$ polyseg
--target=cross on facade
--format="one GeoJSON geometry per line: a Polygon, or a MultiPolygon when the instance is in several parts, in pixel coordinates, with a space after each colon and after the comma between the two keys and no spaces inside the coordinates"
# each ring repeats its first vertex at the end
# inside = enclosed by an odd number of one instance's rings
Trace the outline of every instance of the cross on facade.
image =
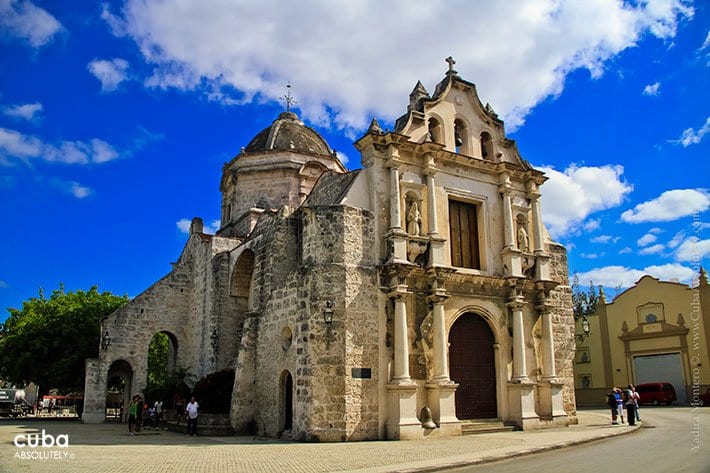
{"type": "Polygon", "coordinates": [[[449,68],[449,73],[456,73],[456,72],[453,67],[456,62],[451,56],[450,56],[445,59],[445,60],[448,64],[449,68]]]}
{"type": "Polygon", "coordinates": [[[286,111],[290,113],[290,110],[291,106],[297,104],[297,102],[293,97],[291,94],[290,90],[291,86],[289,82],[286,87],[287,87],[287,94],[282,97],[286,104],[286,111]]]}

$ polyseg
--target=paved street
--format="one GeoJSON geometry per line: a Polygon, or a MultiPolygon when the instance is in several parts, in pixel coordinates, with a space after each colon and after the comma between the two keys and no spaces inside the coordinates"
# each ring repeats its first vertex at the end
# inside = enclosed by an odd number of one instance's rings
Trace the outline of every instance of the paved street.
{"type": "Polygon", "coordinates": [[[454,473],[507,473],[511,471],[518,473],[569,473],[572,469],[576,473],[590,473],[618,471],[652,473],[705,473],[710,471],[710,408],[693,409],[686,407],[648,407],[642,409],[643,428],[632,434],[561,450],[479,466],[448,470],[454,473]]]}
{"type": "Polygon", "coordinates": [[[422,471],[467,464],[529,453],[629,432],[631,427],[609,425],[606,410],[580,411],[580,424],[566,429],[555,429],[533,432],[508,432],[455,438],[397,442],[385,441],[322,444],[283,442],[242,437],[190,437],[166,431],[145,431],[135,436],[127,436],[126,425],[109,424],[87,425],[76,422],[44,421],[0,421],[0,471],[15,472],[154,472],[161,471],[184,472],[210,472],[219,471],[264,472],[398,471],[422,471]],[[16,447],[12,441],[17,436],[42,432],[56,437],[66,434],[69,444],[66,448],[16,447]],[[58,458],[45,458],[53,454],[58,458]]]}

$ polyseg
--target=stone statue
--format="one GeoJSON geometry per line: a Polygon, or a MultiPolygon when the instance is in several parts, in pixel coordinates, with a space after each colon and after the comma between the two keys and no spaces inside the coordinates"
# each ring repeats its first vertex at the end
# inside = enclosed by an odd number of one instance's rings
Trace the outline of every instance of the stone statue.
{"type": "Polygon", "coordinates": [[[527,232],[522,224],[519,225],[517,235],[518,249],[525,252],[529,251],[529,238],[527,232]]]}
{"type": "Polygon", "coordinates": [[[407,218],[407,230],[410,235],[417,236],[421,235],[421,225],[422,219],[421,214],[418,209],[418,205],[417,202],[412,202],[407,218]]]}

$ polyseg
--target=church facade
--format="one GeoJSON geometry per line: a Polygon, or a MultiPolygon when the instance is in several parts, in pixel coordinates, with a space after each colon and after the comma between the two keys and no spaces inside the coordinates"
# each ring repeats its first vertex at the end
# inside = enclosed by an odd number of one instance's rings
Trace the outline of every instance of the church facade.
{"type": "Polygon", "coordinates": [[[101,348],[99,358],[87,360],[84,422],[102,422],[105,416],[107,380],[116,375],[127,380],[126,396],[146,388],[148,346],[154,333],[167,333],[171,343],[171,366],[187,367],[199,377],[227,367],[236,370],[230,417],[235,432],[255,431],[258,435],[318,441],[331,441],[461,435],[463,421],[492,418],[525,430],[576,423],[572,362],[574,357],[574,327],[565,248],[551,240],[542,222],[539,190],[546,178],[521,158],[514,142],[506,137],[503,124],[491,107],[480,102],[474,85],[458,77],[451,60],[448,71],[431,96],[419,82],[411,93],[407,112],[396,121],[394,131],[383,131],[375,120],[355,145],[361,154],[362,169],[347,172],[320,134],[305,126],[293,112],[285,111],[222,169],[221,228],[213,235],[204,234],[201,219],[194,218],[186,246],[170,273],[103,321],[102,331],[112,341],[101,348]]]}

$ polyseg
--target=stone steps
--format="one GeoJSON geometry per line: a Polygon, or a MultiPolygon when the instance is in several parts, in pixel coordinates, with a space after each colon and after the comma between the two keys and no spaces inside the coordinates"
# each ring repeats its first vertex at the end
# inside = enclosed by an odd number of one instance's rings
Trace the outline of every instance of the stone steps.
{"type": "Polygon", "coordinates": [[[477,419],[473,420],[463,420],[461,425],[462,435],[473,435],[486,433],[507,432],[511,432],[515,430],[515,426],[507,426],[499,419],[477,419]]]}

